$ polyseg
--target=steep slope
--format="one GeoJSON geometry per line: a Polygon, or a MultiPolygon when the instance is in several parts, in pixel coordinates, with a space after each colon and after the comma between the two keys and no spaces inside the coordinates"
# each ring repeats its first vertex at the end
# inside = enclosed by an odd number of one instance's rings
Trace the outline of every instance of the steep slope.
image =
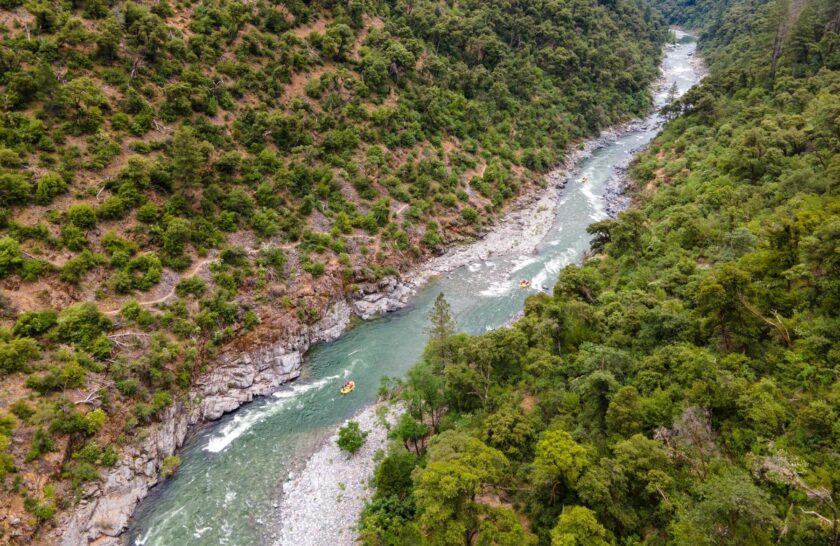
{"type": "Polygon", "coordinates": [[[322,319],[330,305],[399,271],[448,244],[479,234],[513,197],[535,186],[540,174],[560,159],[567,146],[604,126],[644,111],[666,33],[660,16],[635,0],[485,3],[474,0],[447,2],[287,2],[206,0],[177,3],[91,0],[67,3],[9,0],[0,3],[0,260],[2,323],[0,336],[0,542],[42,540],[59,511],[67,511],[158,422],[183,403],[190,388],[214,371],[217,356],[234,347],[265,347],[322,319]]]}
{"type": "Polygon", "coordinates": [[[637,208],[592,226],[594,255],[583,264],[562,270],[553,295],[534,296],[526,302],[524,318],[510,328],[478,337],[441,335],[428,346],[426,355],[395,393],[410,406],[394,433],[396,441],[376,472],[377,494],[362,518],[362,538],[366,544],[417,543],[759,545],[838,545],[838,490],[840,486],[840,342],[838,237],[840,226],[840,5],[830,0],[810,0],[797,4],[769,2],[762,6],[734,1],[721,18],[711,15],[706,28],[733,28],[731,35],[706,31],[703,45],[712,60],[710,75],[669,110],[676,116],[632,168],[637,208]],[[746,21],[734,17],[753,12],[746,21]]]}

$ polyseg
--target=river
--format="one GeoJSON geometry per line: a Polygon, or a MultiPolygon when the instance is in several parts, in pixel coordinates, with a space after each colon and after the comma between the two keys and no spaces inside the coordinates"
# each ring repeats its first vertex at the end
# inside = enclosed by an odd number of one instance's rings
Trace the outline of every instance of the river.
{"type": "MultiPolygon", "coordinates": [[[[404,310],[356,326],[333,343],[318,346],[306,355],[303,377],[272,395],[249,404],[190,436],[180,454],[183,462],[176,475],[155,488],[139,506],[127,532],[129,544],[141,546],[225,545],[248,546],[270,543],[282,483],[339,424],[375,400],[381,376],[401,376],[419,357],[426,341],[423,331],[434,298],[442,291],[451,305],[460,331],[479,333],[501,326],[522,310],[524,299],[541,287],[550,290],[561,267],[579,260],[591,241],[585,227],[608,216],[605,195],[615,188],[617,173],[658,133],[662,119],[654,114],[577,163],[573,176],[564,189],[547,189],[560,192],[553,224],[532,255],[500,254],[455,270],[426,284],[404,310]],[[346,378],[352,378],[357,386],[351,396],[340,396],[337,391],[346,378]],[[531,279],[531,289],[519,289],[519,279],[531,279]]],[[[694,40],[678,30],[679,44],[668,47],[662,64],[663,84],[655,91],[655,103],[658,108],[667,102],[668,90],[674,82],[680,95],[700,80],[694,40]]]]}

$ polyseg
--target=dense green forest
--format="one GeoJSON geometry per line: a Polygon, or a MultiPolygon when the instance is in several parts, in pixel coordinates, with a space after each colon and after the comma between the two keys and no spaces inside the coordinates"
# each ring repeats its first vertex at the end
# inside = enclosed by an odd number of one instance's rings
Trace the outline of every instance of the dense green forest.
{"type": "Polygon", "coordinates": [[[832,0],[733,2],[662,2],[670,21],[704,26],[702,48],[710,62],[710,75],[668,110],[675,117],[631,169],[636,208],[592,226],[593,256],[562,271],[553,294],[529,297],[523,318],[510,327],[475,337],[455,334],[444,299],[437,302],[425,356],[402,382],[384,384],[383,392],[399,398],[408,410],[391,432],[394,441],[375,472],[376,493],[359,522],[364,544],[549,544],[553,546],[658,545],[837,545],[840,486],[840,176],[840,4],[832,0]]]}
{"type": "Polygon", "coordinates": [[[121,447],[144,438],[144,431],[213,364],[215,355],[231,343],[254,344],[280,330],[317,321],[329,304],[456,241],[475,236],[512,198],[540,184],[541,174],[559,161],[567,147],[605,126],[645,112],[667,30],[660,15],[641,1],[548,0],[496,3],[467,0],[242,1],[238,0],[71,1],[1,0],[0,5],[0,469],[0,540],[28,543],[119,460],[121,447]]]}

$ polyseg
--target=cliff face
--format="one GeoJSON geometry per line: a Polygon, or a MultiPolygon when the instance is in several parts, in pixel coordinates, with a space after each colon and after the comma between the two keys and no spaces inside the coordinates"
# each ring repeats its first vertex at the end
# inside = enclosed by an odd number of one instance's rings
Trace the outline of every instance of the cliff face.
{"type": "MultiPolygon", "coordinates": [[[[72,512],[63,517],[49,539],[51,543],[72,546],[95,543],[99,546],[116,545],[137,504],[160,479],[159,473],[163,460],[182,446],[189,432],[196,427],[218,418],[300,376],[304,353],[315,344],[334,340],[348,327],[354,309],[365,319],[381,312],[395,310],[405,305],[412,289],[394,279],[388,279],[379,284],[378,290],[360,294],[362,298],[353,304],[344,300],[334,302],[319,322],[286,333],[279,339],[262,344],[252,339],[253,347],[243,350],[240,344],[221,353],[213,367],[193,385],[186,399],[178,400],[166,410],[160,421],[147,428],[145,438],[123,449],[118,463],[100,482],[91,484],[84,492],[83,498],[72,512]],[[374,307],[365,299],[375,295],[374,307]]],[[[263,332],[266,339],[274,339],[267,327],[263,332]]]]}

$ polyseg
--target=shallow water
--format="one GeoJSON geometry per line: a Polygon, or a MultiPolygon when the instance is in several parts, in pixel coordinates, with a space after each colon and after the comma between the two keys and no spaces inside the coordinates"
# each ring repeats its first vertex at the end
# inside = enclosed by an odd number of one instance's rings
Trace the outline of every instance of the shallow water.
{"type": "MultiPolygon", "coordinates": [[[[579,260],[589,243],[586,226],[606,217],[605,193],[614,186],[617,169],[626,166],[634,154],[657,134],[661,121],[655,113],[637,128],[580,161],[570,182],[560,192],[555,221],[533,255],[501,254],[461,268],[424,286],[407,309],[357,326],[332,343],[319,346],[307,354],[302,378],[271,395],[240,408],[189,438],[180,455],[183,461],[177,475],[154,489],[139,506],[128,532],[129,544],[152,546],[191,545],[243,545],[271,544],[278,511],[277,496],[287,475],[341,422],[375,400],[381,376],[401,376],[418,359],[425,343],[424,329],[433,300],[442,291],[452,307],[460,330],[477,334],[501,326],[522,310],[524,299],[541,288],[550,290],[561,267],[579,260]],[[348,377],[356,381],[356,389],[350,396],[339,396],[338,389],[348,377]],[[530,279],[531,289],[519,289],[519,279],[530,279]]],[[[700,77],[691,58],[696,48],[693,41],[669,47],[662,66],[665,83],[655,95],[656,106],[665,105],[668,88],[676,81],[680,95],[697,82],[700,77]]]]}

